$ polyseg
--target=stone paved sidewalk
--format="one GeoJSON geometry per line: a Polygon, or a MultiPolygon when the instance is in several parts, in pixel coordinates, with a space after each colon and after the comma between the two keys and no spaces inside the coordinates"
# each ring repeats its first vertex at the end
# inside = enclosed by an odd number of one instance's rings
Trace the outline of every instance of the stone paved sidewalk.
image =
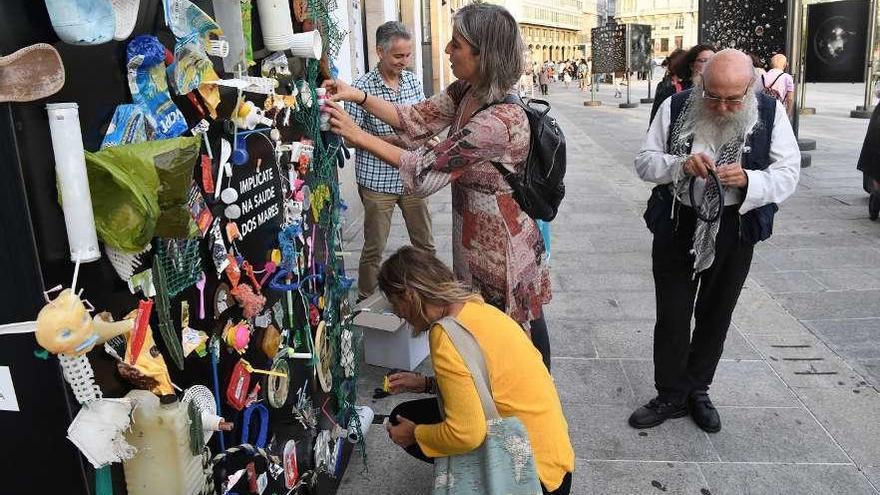
{"type": "MultiPolygon", "coordinates": [[[[550,100],[568,138],[569,167],[566,179],[568,194],[553,225],[552,266],[555,300],[546,308],[553,349],[553,373],[562,399],[578,459],[572,494],[877,494],[880,486],[880,395],[875,387],[880,381],[880,224],[866,220],[866,201],[854,165],[867,123],[846,118],[850,107],[858,103],[860,88],[849,85],[810,86],[807,103],[818,108],[818,115],[802,119],[801,136],[819,139],[812,167],[804,170],[800,189],[779,213],[774,237],[759,248],[739,304],[711,393],[725,425],[719,434],[707,435],[685,417],[646,431],[634,431],[625,422],[631,410],[653,397],[651,353],[654,299],[650,265],[650,236],[640,216],[650,188],[635,176],[631,164],[647,125],[648,107],[620,110],[607,85],[600,93],[605,105],[596,109],[581,106],[586,95],[552,86],[550,100]]],[[[379,426],[368,432],[368,473],[359,457],[353,457],[338,493],[387,495],[429,493],[430,467],[411,459],[392,444],[379,426]]],[[[451,262],[449,191],[441,191],[431,199],[439,255],[451,262]]],[[[364,365],[361,386],[362,402],[386,414],[401,397],[373,401],[369,395],[386,370],[364,365]]],[[[387,252],[408,242],[398,213],[387,252]]],[[[355,276],[360,240],[348,244],[347,266],[355,276]]],[[[634,98],[645,96],[645,86],[633,87],[634,98]]]]}

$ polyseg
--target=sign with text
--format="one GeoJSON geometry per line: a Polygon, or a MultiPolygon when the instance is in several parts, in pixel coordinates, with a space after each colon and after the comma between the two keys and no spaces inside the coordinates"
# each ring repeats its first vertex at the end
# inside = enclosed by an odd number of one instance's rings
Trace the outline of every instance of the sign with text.
{"type": "Polygon", "coordinates": [[[236,243],[242,255],[253,263],[262,264],[270,250],[277,245],[276,237],[280,227],[283,215],[282,201],[283,193],[280,173],[275,166],[274,156],[265,152],[263,146],[251,146],[251,159],[243,166],[233,166],[233,175],[229,185],[238,192],[238,198],[234,203],[240,210],[240,216],[233,220],[237,226],[241,237],[236,243]]]}

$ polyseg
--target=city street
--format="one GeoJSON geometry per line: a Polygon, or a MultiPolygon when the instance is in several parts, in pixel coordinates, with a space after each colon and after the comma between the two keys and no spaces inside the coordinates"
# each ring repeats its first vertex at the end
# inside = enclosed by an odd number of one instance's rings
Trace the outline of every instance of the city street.
{"type": "MultiPolygon", "coordinates": [[[[635,431],[625,422],[633,409],[653,398],[652,331],[654,320],[654,294],[650,260],[651,237],[641,217],[651,187],[636,176],[631,163],[647,128],[650,105],[620,110],[610,85],[601,86],[601,107],[584,107],[590,95],[558,83],[551,85],[549,100],[568,140],[567,196],[552,227],[553,301],[546,309],[553,351],[553,374],[564,406],[577,458],[572,494],[880,494],[880,223],[867,220],[867,198],[855,166],[868,121],[849,118],[849,111],[862,101],[863,85],[811,84],[806,91],[807,105],[817,109],[817,115],[801,117],[800,136],[817,140],[811,166],[802,170],[799,189],[777,213],[773,237],[759,245],[728,336],[723,357],[710,393],[722,417],[723,430],[707,435],[685,416],[649,430],[635,431]]],[[[409,457],[392,443],[380,425],[368,432],[366,467],[356,451],[341,483],[340,494],[406,495],[430,492],[431,467],[409,457]]],[[[448,188],[430,199],[439,255],[451,264],[451,206],[448,188]]],[[[386,369],[362,365],[361,402],[386,415],[405,396],[371,399],[386,369]]],[[[409,242],[397,211],[386,254],[409,242]]],[[[350,276],[356,276],[361,239],[357,236],[345,245],[350,276]]],[[[633,84],[632,101],[648,96],[645,82],[633,84]]],[[[420,370],[430,372],[429,361],[420,370]]]]}

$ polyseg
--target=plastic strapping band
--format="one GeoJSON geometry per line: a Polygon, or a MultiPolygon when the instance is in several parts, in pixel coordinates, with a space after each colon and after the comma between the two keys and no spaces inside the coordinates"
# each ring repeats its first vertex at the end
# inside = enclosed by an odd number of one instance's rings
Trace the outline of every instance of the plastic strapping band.
{"type": "MultiPolygon", "coordinates": [[[[221,414],[221,400],[219,376],[218,372],[219,354],[219,345],[215,340],[209,343],[211,350],[211,357],[213,381],[214,395],[218,414],[221,414]]],[[[220,449],[222,451],[226,451],[224,433],[221,429],[218,434],[220,449]]]]}
{"type": "Polygon", "coordinates": [[[254,403],[246,408],[243,413],[242,423],[241,444],[249,444],[249,432],[251,415],[255,409],[260,413],[260,429],[256,441],[252,444],[260,449],[266,446],[269,417],[269,411],[265,406],[259,403],[254,403]]]}

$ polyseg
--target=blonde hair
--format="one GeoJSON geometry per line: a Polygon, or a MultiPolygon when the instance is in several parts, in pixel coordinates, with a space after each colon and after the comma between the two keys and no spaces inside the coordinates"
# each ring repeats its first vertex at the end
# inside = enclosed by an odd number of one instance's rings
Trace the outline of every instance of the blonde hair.
{"type": "Polygon", "coordinates": [[[415,336],[427,330],[432,322],[424,309],[427,304],[443,307],[453,304],[471,301],[482,301],[482,297],[465,284],[457,280],[450,269],[430,252],[410,246],[404,246],[388,258],[381,266],[378,277],[378,287],[389,299],[393,297],[402,301],[408,291],[412,296],[411,301],[417,315],[425,322],[425,327],[412,329],[415,336]]]}

